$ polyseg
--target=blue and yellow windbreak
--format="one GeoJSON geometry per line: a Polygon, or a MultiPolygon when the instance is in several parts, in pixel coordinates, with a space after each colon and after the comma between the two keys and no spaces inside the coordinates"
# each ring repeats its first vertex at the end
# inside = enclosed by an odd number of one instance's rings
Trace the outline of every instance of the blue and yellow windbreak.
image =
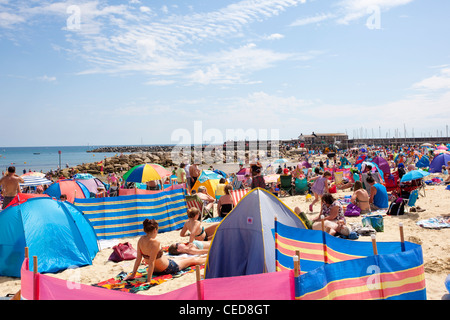
{"type": "Polygon", "coordinates": [[[332,299],[350,299],[354,300],[381,299],[421,300],[426,298],[425,279],[421,246],[408,242],[383,242],[377,243],[378,255],[374,255],[371,242],[353,241],[336,238],[321,231],[297,229],[277,223],[276,228],[277,247],[276,251],[277,259],[277,270],[293,269],[293,257],[296,251],[300,251],[300,275],[296,280],[296,298],[305,300],[332,299]]]}
{"type": "Polygon", "coordinates": [[[156,220],[159,225],[159,232],[164,232],[176,230],[182,227],[187,218],[185,197],[183,188],[146,195],[135,195],[114,197],[82,199],[76,199],[74,203],[84,214],[86,218],[90,221],[99,239],[107,239],[136,236],[143,234],[143,229],[142,222],[147,218],[156,220]]]}

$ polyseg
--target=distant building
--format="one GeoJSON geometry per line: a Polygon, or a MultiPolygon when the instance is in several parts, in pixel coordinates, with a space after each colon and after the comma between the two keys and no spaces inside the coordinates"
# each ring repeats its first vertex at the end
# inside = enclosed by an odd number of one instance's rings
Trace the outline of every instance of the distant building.
{"type": "Polygon", "coordinates": [[[297,141],[300,143],[304,143],[306,148],[312,148],[316,147],[333,145],[338,144],[336,145],[347,143],[348,135],[344,133],[317,133],[313,132],[309,135],[300,134],[297,141]]]}

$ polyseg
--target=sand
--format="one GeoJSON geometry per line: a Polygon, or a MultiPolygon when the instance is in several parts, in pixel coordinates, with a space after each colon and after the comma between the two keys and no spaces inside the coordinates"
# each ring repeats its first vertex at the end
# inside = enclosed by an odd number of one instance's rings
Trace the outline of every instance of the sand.
{"type": "MultiPolygon", "coordinates": [[[[418,220],[439,216],[450,215],[450,191],[445,190],[445,186],[428,186],[425,191],[426,197],[419,197],[416,204],[427,211],[416,213],[408,213],[399,217],[385,216],[384,221],[384,232],[378,232],[376,236],[377,241],[400,241],[399,222],[403,223],[405,240],[422,245],[425,271],[427,298],[431,300],[440,300],[448,293],[444,284],[445,279],[450,272],[450,229],[432,230],[415,225],[418,220]]],[[[112,248],[105,248],[96,255],[92,265],[83,267],[73,270],[69,269],[59,273],[50,275],[57,278],[70,280],[89,285],[103,281],[113,277],[123,271],[131,272],[135,260],[116,263],[107,260],[112,252],[112,248]]],[[[153,295],[168,292],[186,286],[195,282],[195,273],[189,273],[181,277],[167,281],[148,290],[137,293],[138,294],[153,295]]],[[[311,218],[317,216],[319,208],[317,204],[314,208],[316,212],[309,213],[305,196],[300,195],[280,198],[286,205],[293,209],[298,205],[311,218]]],[[[16,293],[20,288],[20,279],[5,277],[0,277],[0,297],[12,293],[16,293]]],[[[176,242],[186,242],[188,238],[181,238],[178,230],[159,234],[158,238],[163,246],[169,245],[176,242]]],[[[227,172],[236,172],[239,165],[223,165],[214,167],[227,172]]],[[[116,240],[120,242],[130,242],[136,249],[138,237],[130,237],[116,240]]],[[[361,223],[361,217],[346,218],[348,223],[361,223]]],[[[353,192],[338,191],[337,196],[349,195],[353,192]]],[[[357,241],[372,241],[366,236],[360,236],[357,241]]]]}

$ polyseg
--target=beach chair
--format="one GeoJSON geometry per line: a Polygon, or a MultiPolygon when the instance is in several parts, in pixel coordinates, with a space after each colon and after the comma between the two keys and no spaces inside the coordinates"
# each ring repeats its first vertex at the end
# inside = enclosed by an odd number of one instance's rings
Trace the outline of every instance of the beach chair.
{"type": "Polygon", "coordinates": [[[243,196],[244,197],[248,192],[248,190],[246,189],[237,189],[239,190],[235,190],[231,191],[231,195],[233,200],[233,202],[234,208],[243,196]]]}
{"type": "Polygon", "coordinates": [[[292,175],[280,175],[280,198],[283,194],[283,192],[286,196],[286,194],[293,195],[295,191],[295,189],[292,182],[292,175]]]}
{"type": "Polygon", "coordinates": [[[394,193],[399,195],[400,194],[399,175],[398,171],[394,171],[393,173],[387,174],[384,175],[385,186],[387,190],[387,192],[394,192],[394,193]]]}
{"type": "Polygon", "coordinates": [[[212,209],[208,211],[205,207],[203,202],[196,194],[194,195],[189,195],[185,196],[186,198],[186,203],[187,209],[194,208],[194,207],[198,209],[201,213],[199,218],[200,220],[201,221],[208,218],[213,218],[213,208],[210,208],[212,209]]]}
{"type": "Polygon", "coordinates": [[[295,194],[299,194],[303,195],[307,193],[308,193],[309,188],[307,179],[305,178],[303,179],[295,179],[295,194]]]}

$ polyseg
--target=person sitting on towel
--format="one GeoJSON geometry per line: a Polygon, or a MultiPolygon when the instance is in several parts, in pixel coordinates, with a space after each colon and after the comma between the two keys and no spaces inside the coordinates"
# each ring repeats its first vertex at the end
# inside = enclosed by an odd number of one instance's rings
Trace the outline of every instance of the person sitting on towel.
{"type": "Polygon", "coordinates": [[[207,241],[211,240],[214,233],[219,223],[215,223],[205,228],[202,224],[198,219],[201,211],[194,207],[187,210],[188,219],[185,223],[180,233],[181,237],[189,236],[189,243],[193,243],[194,240],[203,241],[207,241]]]}
{"type": "Polygon", "coordinates": [[[145,235],[139,238],[137,246],[137,257],[132,271],[124,280],[133,279],[143,258],[147,266],[147,282],[150,282],[154,272],[161,275],[170,274],[175,274],[188,267],[196,265],[203,265],[206,261],[206,257],[190,257],[182,259],[169,259],[165,254],[164,256],[161,247],[161,243],[157,240],[157,236],[159,227],[157,222],[154,220],[145,219],[143,223],[143,227],[145,235]]]}

